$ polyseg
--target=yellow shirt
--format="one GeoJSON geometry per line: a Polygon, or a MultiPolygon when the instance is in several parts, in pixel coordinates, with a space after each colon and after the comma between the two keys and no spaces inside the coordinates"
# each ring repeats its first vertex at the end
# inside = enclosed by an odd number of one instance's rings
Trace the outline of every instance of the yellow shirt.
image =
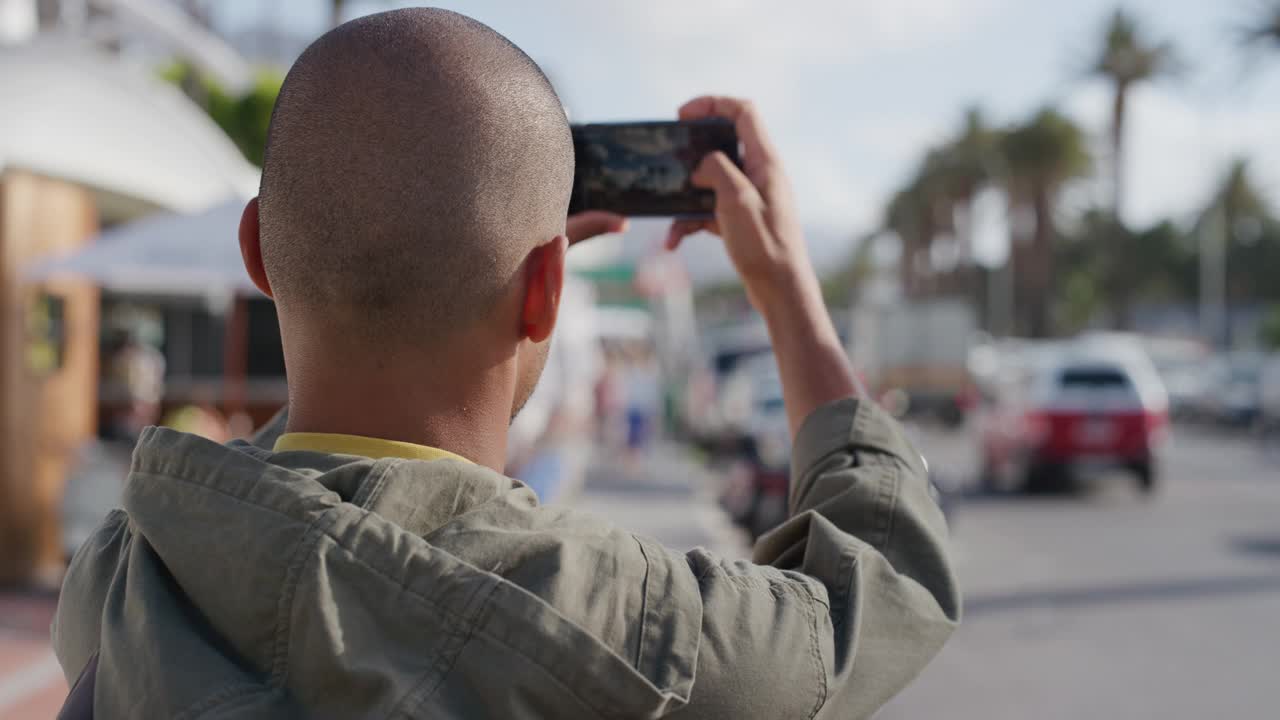
{"type": "Polygon", "coordinates": [[[330,433],[295,432],[282,434],[275,443],[273,450],[277,452],[296,451],[306,451],[363,456],[372,459],[378,459],[390,457],[425,461],[448,459],[471,463],[465,458],[442,449],[407,442],[353,435],[330,433]]]}

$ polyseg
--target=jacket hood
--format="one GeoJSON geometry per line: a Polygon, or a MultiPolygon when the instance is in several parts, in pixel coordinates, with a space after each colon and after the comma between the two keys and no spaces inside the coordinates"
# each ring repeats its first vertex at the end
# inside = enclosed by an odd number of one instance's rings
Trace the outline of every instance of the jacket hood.
{"type": "Polygon", "coordinates": [[[101,651],[95,708],[104,717],[262,717],[453,716],[554,717],[659,717],[688,699],[697,651],[700,607],[652,612],[671,652],[662,663],[634,662],[629,624],[613,620],[644,609],[583,604],[580,612],[547,601],[557,572],[565,551],[537,554],[541,526],[559,511],[538,507],[535,495],[519,482],[465,462],[365,458],[309,452],[273,453],[241,441],[222,446],[196,436],[150,427],[136,448],[122,505],[73,559],[55,621],[55,647],[71,680],[95,650],[101,651]],[[534,547],[535,556],[503,560],[509,547],[534,547]],[[486,538],[504,527],[511,543],[486,543],[486,538]],[[464,560],[457,551],[470,543],[482,549],[464,560]]]}

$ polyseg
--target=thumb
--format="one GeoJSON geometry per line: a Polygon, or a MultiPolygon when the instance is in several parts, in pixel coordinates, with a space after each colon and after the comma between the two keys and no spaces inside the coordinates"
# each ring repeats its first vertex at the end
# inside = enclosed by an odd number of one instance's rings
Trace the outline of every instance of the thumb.
{"type": "Polygon", "coordinates": [[[715,151],[705,156],[690,178],[693,185],[712,189],[716,195],[717,207],[723,207],[728,204],[743,205],[756,204],[760,199],[759,192],[742,171],[723,152],[715,151]]]}

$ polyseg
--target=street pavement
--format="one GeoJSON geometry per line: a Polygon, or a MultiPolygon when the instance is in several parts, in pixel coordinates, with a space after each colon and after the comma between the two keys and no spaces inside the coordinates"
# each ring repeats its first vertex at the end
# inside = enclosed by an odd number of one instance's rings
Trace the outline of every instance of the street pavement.
{"type": "Polygon", "coordinates": [[[67,686],[49,644],[49,627],[55,603],[54,597],[48,593],[0,591],[0,717],[9,720],[46,720],[55,717],[67,692],[67,686]]]}
{"type": "MultiPolygon", "coordinates": [[[[1171,438],[1160,492],[1149,500],[1140,496],[1126,477],[1103,478],[1060,496],[969,497],[959,502],[953,521],[954,548],[966,601],[964,623],[935,662],[878,716],[883,720],[944,717],[992,720],[1078,718],[1280,718],[1280,466],[1240,435],[1180,427],[1171,438]]],[[[974,447],[965,434],[924,433],[917,441],[937,472],[972,476],[974,447]]]]}
{"type": "Polygon", "coordinates": [[[588,469],[583,490],[579,496],[565,499],[576,508],[607,519],[627,530],[656,539],[671,548],[681,550],[703,547],[728,558],[743,558],[750,554],[748,537],[730,522],[716,502],[717,477],[679,446],[670,444],[657,446],[635,462],[605,450],[600,452],[588,469]]]}

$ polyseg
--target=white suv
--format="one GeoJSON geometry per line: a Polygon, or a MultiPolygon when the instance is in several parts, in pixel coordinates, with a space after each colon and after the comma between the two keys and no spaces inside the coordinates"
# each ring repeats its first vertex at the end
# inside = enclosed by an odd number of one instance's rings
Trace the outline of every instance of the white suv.
{"type": "Polygon", "coordinates": [[[1160,451],[1168,426],[1168,400],[1162,381],[1142,348],[1122,336],[1106,335],[1085,338],[1058,346],[1031,369],[1028,380],[1016,397],[999,399],[981,430],[983,459],[988,482],[1008,485],[999,479],[1011,477],[1029,491],[1060,484],[1069,476],[1115,468],[1130,469],[1144,493],[1156,487],[1160,451]]]}

